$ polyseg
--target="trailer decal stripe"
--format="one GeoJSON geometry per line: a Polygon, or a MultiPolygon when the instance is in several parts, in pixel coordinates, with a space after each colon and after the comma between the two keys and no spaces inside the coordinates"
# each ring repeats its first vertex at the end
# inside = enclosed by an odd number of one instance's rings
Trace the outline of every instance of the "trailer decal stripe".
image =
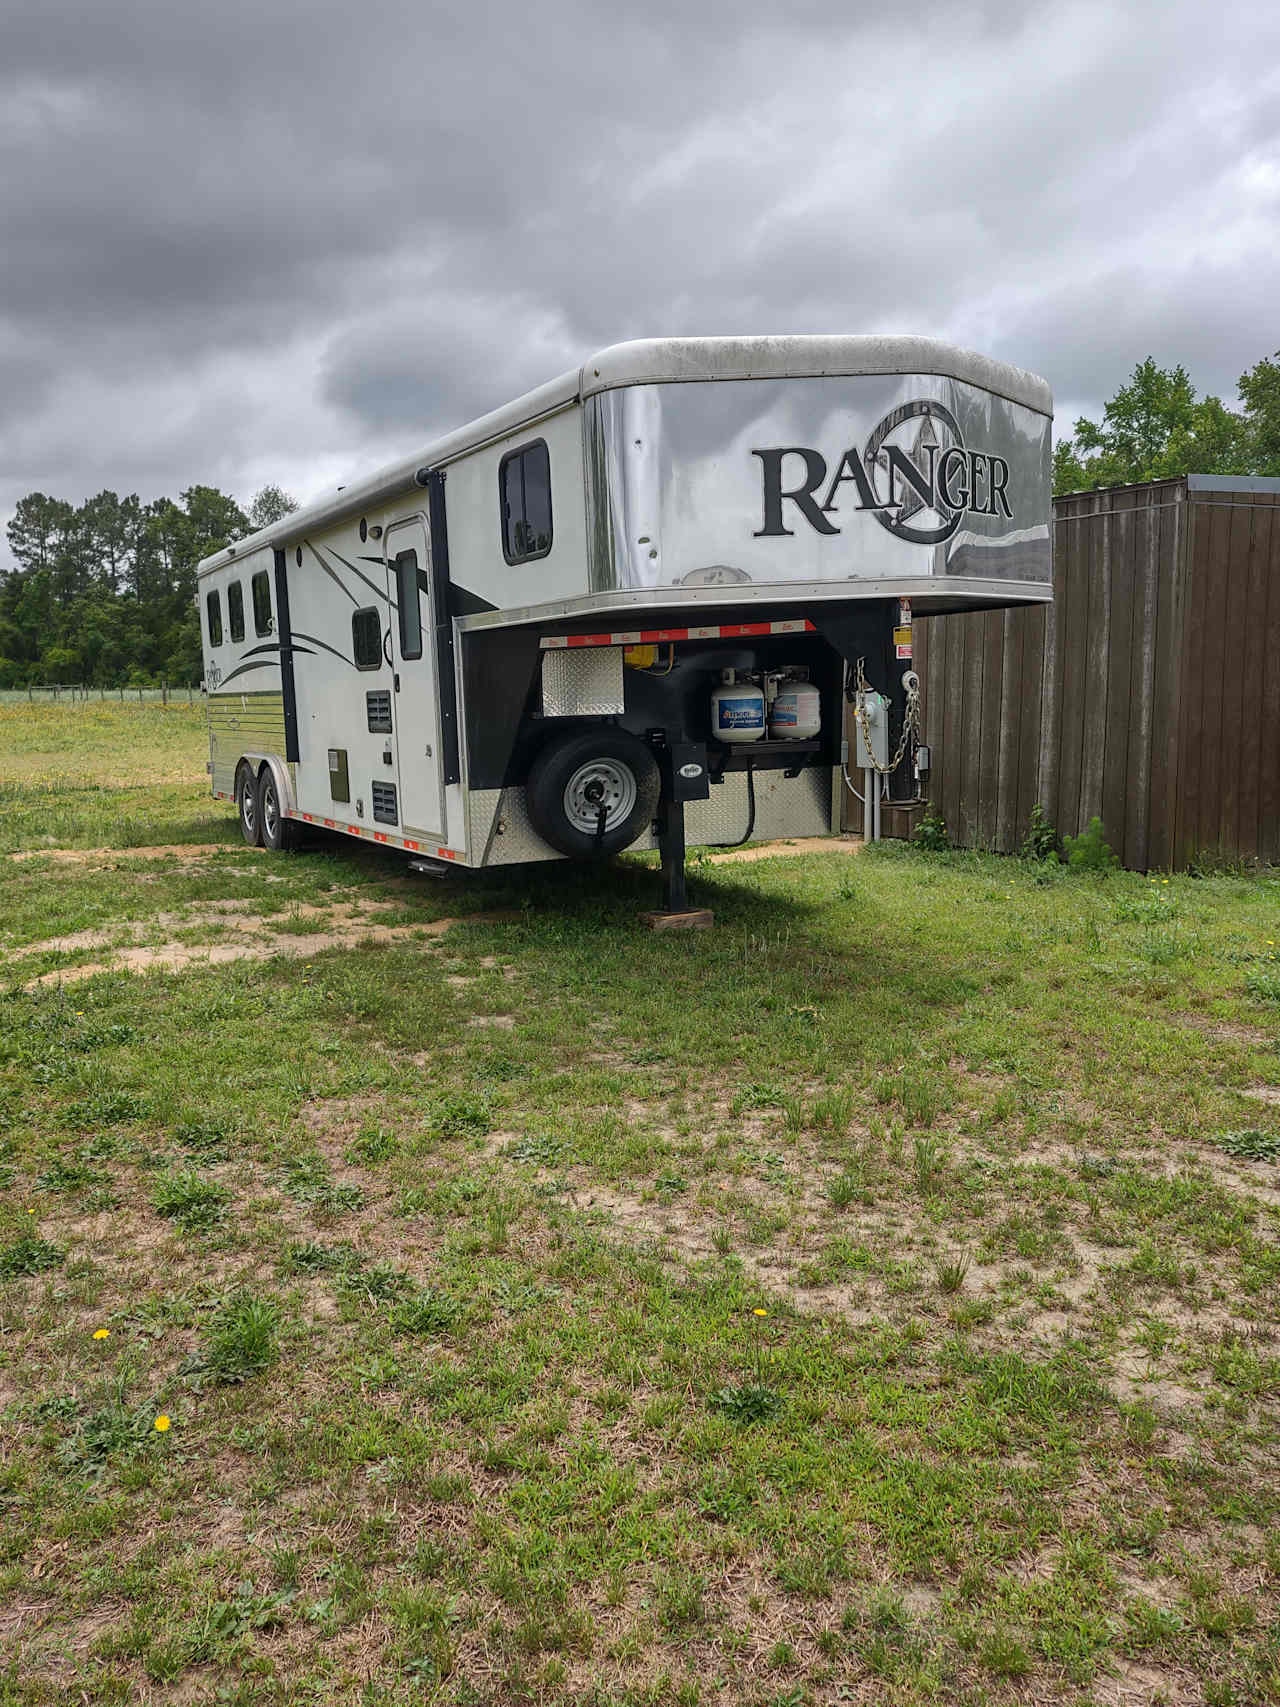
{"type": "MultiPolygon", "coordinates": [[[[319,825],[331,830],[361,838],[372,838],[376,843],[399,847],[409,851],[420,852],[426,851],[419,840],[398,836],[365,826],[351,824],[291,808],[283,814],[288,818],[319,825]]],[[[458,851],[443,847],[433,849],[432,857],[456,863],[462,856],[458,851]]],[[[231,796],[215,791],[215,798],[230,800],[231,796]]]]}
{"type": "Polygon", "coordinates": [[[611,646],[631,646],[641,644],[816,632],[814,624],[806,619],[787,619],[772,621],[589,634],[543,636],[540,641],[541,650],[564,648],[611,646]]]}

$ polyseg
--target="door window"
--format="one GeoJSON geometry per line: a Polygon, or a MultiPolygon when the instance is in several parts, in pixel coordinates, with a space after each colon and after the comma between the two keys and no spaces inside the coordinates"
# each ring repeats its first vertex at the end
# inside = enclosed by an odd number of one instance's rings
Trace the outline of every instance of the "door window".
{"type": "Polygon", "coordinates": [[[223,640],[223,634],[220,593],[215,589],[208,593],[206,602],[207,608],[207,623],[210,648],[215,648],[221,645],[223,640]]]}
{"type": "Polygon", "coordinates": [[[411,548],[399,552],[394,560],[399,618],[400,653],[403,659],[412,660],[422,657],[421,592],[417,552],[411,548]]]}
{"type": "Polygon", "coordinates": [[[243,642],[245,635],[245,615],[242,583],[237,580],[228,585],[228,613],[231,639],[233,643],[243,642]]]}

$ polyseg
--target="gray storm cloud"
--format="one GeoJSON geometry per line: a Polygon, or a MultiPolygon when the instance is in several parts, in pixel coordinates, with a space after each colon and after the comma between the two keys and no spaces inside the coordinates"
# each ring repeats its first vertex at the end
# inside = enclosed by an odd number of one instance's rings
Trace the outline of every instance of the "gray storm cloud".
{"type": "Polygon", "coordinates": [[[209,480],[243,497],[270,478],[308,497],[577,362],[603,342],[661,333],[902,329],[951,337],[1045,373],[1066,413],[1097,406],[1143,355],[1187,363],[1199,384],[1230,395],[1239,371],[1279,345],[1280,11],[1270,4],[929,4],[905,8],[732,4],[414,6],[273,0],[212,6],[10,0],[0,87],[0,515],[32,487],[79,499],[106,485],[150,496],[209,480]]]}

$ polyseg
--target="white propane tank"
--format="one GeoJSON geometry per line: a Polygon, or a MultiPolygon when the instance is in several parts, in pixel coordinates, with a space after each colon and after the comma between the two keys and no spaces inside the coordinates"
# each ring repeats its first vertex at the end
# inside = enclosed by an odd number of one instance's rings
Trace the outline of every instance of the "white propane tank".
{"type": "Polygon", "coordinates": [[[762,687],[746,681],[734,682],[732,670],[725,670],[723,682],[713,691],[711,700],[712,732],[714,738],[723,743],[742,743],[762,740],[766,732],[765,696],[762,687]]]}
{"type": "Polygon", "coordinates": [[[770,707],[770,734],[774,740],[811,740],[821,732],[821,710],[819,689],[811,683],[802,681],[781,682],[770,707]]]}

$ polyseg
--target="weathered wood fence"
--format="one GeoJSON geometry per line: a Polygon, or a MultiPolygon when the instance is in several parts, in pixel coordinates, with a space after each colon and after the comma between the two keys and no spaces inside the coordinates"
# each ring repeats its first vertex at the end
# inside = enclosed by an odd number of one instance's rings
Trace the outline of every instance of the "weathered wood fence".
{"type": "Polygon", "coordinates": [[[923,680],[925,732],[934,754],[930,794],[957,845],[1017,851],[1037,800],[1060,832],[1076,834],[1097,814],[1123,863],[1134,869],[1182,867],[1198,854],[1280,861],[1280,480],[1193,476],[1067,496],[1054,501],[1054,606],[939,617],[915,623],[915,658],[923,680]]]}

